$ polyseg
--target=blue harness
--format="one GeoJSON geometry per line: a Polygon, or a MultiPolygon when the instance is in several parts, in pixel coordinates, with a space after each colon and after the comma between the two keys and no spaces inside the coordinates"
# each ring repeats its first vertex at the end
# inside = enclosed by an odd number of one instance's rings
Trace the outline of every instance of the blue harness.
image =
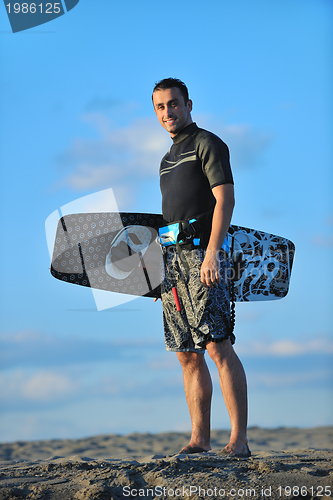
{"type": "MultiPolygon", "coordinates": [[[[177,246],[188,245],[194,248],[200,248],[201,242],[200,232],[201,226],[197,218],[193,218],[188,221],[183,221],[175,222],[159,228],[159,240],[162,247],[167,247],[173,245],[177,246]]],[[[228,232],[222,245],[222,248],[228,256],[230,250],[229,237],[228,232]]]]}

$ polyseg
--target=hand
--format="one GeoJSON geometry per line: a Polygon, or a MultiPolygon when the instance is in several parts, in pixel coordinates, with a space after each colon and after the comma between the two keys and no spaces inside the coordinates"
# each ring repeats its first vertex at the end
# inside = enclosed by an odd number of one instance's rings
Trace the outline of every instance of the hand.
{"type": "Polygon", "coordinates": [[[219,282],[220,278],[220,270],[219,251],[207,250],[205,257],[201,266],[200,274],[200,278],[202,283],[205,288],[211,288],[217,286],[219,282]]]}

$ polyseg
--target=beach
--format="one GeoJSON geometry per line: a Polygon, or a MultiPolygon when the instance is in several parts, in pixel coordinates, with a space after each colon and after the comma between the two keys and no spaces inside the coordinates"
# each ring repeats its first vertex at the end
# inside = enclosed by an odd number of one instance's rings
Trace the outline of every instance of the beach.
{"type": "Polygon", "coordinates": [[[228,441],[229,434],[227,430],[212,430],[212,451],[190,455],[178,454],[179,450],[189,442],[190,433],[170,432],[155,434],[102,435],[89,438],[15,442],[0,444],[0,500],[38,499],[53,500],[108,500],[128,498],[189,498],[193,499],[212,498],[289,498],[322,499],[331,498],[333,489],[333,427],[263,429],[258,427],[251,427],[248,434],[252,457],[245,459],[225,456],[220,453],[228,441]]]}

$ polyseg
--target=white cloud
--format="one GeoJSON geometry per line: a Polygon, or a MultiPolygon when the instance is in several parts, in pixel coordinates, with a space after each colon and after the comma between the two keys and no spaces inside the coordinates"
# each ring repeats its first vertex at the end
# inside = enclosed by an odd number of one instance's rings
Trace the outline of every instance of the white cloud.
{"type": "Polygon", "coordinates": [[[46,335],[42,335],[36,331],[28,330],[21,331],[10,333],[0,333],[0,342],[7,342],[15,344],[19,344],[23,342],[40,342],[41,339],[45,340],[48,339],[50,340],[53,337],[46,335]]]}
{"type": "MultiPolygon", "coordinates": [[[[68,185],[71,189],[80,191],[109,186],[126,192],[143,180],[156,177],[157,182],[160,161],[172,143],[168,134],[158,123],[155,117],[148,117],[136,118],[126,126],[119,127],[105,114],[101,112],[92,112],[84,115],[80,118],[90,126],[95,136],[94,138],[74,138],[70,147],[59,156],[58,161],[61,171],[70,170],[57,185],[68,185]]],[[[228,145],[231,151],[231,160],[233,168],[251,167],[257,164],[262,153],[272,139],[268,133],[259,131],[246,124],[223,124],[218,122],[211,116],[198,116],[198,125],[211,130],[222,138],[228,145]]]]}
{"type": "Polygon", "coordinates": [[[263,152],[271,141],[271,137],[268,133],[255,130],[254,128],[248,125],[231,125],[223,127],[221,135],[225,138],[223,140],[228,144],[231,154],[231,163],[234,169],[256,166],[260,160],[261,156],[263,152]]]}
{"type": "Polygon", "coordinates": [[[323,337],[319,338],[315,338],[311,340],[298,341],[287,339],[283,339],[273,342],[253,341],[249,344],[243,343],[237,346],[237,351],[240,355],[249,356],[258,356],[289,357],[311,354],[333,354],[333,340],[323,337]]]}
{"type": "MultiPolygon", "coordinates": [[[[160,391],[175,385],[175,376],[167,376],[159,370],[154,373],[154,379],[151,375],[154,370],[149,363],[143,365],[142,360],[132,361],[113,362],[113,366],[108,362],[99,361],[85,362],[79,365],[70,364],[60,369],[55,367],[51,369],[21,368],[0,372],[0,400],[2,408],[7,410],[13,408],[50,407],[66,403],[89,399],[93,397],[100,398],[109,398],[117,395],[125,398],[134,397],[140,394],[143,397],[148,398],[160,391]]],[[[181,374],[177,372],[177,386],[181,389],[181,374]]]]}
{"type": "Polygon", "coordinates": [[[332,248],[333,246],[333,235],[319,234],[317,234],[313,236],[312,240],[315,245],[320,247],[327,248],[332,248]]]}
{"type": "Polygon", "coordinates": [[[21,400],[33,402],[48,402],[66,398],[74,394],[77,389],[77,384],[69,377],[55,371],[47,370],[42,370],[35,373],[31,373],[26,370],[16,370],[16,371],[0,375],[0,390],[3,402],[9,402],[21,400]]]}
{"type": "Polygon", "coordinates": [[[333,221],[333,214],[329,213],[324,220],[322,220],[320,225],[322,229],[317,233],[312,236],[312,243],[316,245],[323,248],[332,248],[333,244],[333,235],[332,231],[333,221]]]}
{"type": "Polygon", "coordinates": [[[85,122],[91,124],[97,134],[96,139],[78,138],[74,139],[70,147],[59,158],[60,166],[70,168],[71,172],[60,182],[76,190],[90,189],[111,184],[115,185],[124,183],[129,184],[135,180],[158,175],[160,160],[170,146],[170,139],[166,133],[153,118],[138,118],[125,127],[115,128],[107,117],[101,113],[90,113],[81,117],[85,122]]]}
{"type": "Polygon", "coordinates": [[[211,131],[222,139],[229,146],[231,163],[233,169],[253,168],[261,162],[262,155],[272,140],[272,134],[266,131],[257,130],[252,126],[248,124],[225,124],[216,120],[216,118],[210,115],[202,115],[198,117],[198,125],[211,131]]]}
{"type": "Polygon", "coordinates": [[[119,177],[119,172],[112,168],[108,164],[95,166],[90,164],[81,163],[74,172],[67,177],[67,182],[73,189],[78,190],[86,190],[92,187],[98,186],[107,185],[113,181],[117,180],[117,177],[119,177]]]}
{"type": "Polygon", "coordinates": [[[27,399],[38,401],[45,401],[57,399],[61,397],[67,396],[75,392],[76,386],[69,378],[61,374],[48,371],[42,371],[28,378],[22,386],[23,392],[23,396],[27,399]]]}
{"type": "MultiPolygon", "coordinates": [[[[142,397],[146,399],[155,398],[161,393],[177,393],[182,391],[182,378],[181,369],[176,357],[160,350],[161,346],[154,336],[146,338],[136,337],[131,340],[131,348],[128,347],[128,339],[118,338],[111,342],[101,341],[94,342],[83,339],[78,343],[76,338],[59,338],[32,332],[19,332],[9,335],[1,335],[0,339],[4,344],[4,361],[8,355],[9,361],[0,373],[0,384],[1,404],[4,411],[54,408],[83,401],[91,403],[93,398],[112,402],[115,397],[129,398],[142,397]]],[[[333,352],[333,341],[323,338],[304,341],[304,342],[286,339],[273,342],[253,341],[249,344],[241,343],[236,346],[236,350],[244,360],[251,388],[280,388],[327,383],[332,375],[328,359],[319,357],[333,352]],[[310,366],[307,358],[302,358],[302,355],[312,355],[313,362],[310,366]]],[[[207,361],[212,369],[212,377],[218,387],[218,373],[213,363],[207,355],[207,361]]]]}
{"type": "Polygon", "coordinates": [[[295,373],[288,372],[284,373],[281,371],[278,373],[249,371],[248,376],[249,386],[251,390],[255,387],[276,388],[282,388],[302,385],[304,386],[317,383],[319,388],[323,382],[330,380],[332,374],[330,373],[328,369],[323,369],[321,370],[299,371],[295,373]]]}

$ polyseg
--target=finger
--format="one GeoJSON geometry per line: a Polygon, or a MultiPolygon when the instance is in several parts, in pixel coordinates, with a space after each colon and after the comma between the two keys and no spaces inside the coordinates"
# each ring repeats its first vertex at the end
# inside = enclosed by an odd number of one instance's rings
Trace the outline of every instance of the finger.
{"type": "Polygon", "coordinates": [[[210,287],[214,286],[211,279],[210,275],[211,274],[206,271],[201,273],[201,281],[203,284],[205,288],[212,288],[210,287]]]}
{"type": "Polygon", "coordinates": [[[218,273],[213,269],[208,269],[205,275],[208,286],[213,287],[217,286],[218,280],[218,273]]]}
{"type": "Polygon", "coordinates": [[[200,279],[204,287],[207,288],[207,285],[206,278],[203,272],[201,271],[200,279]]]}
{"type": "Polygon", "coordinates": [[[217,282],[215,278],[212,278],[211,283],[211,287],[216,287],[217,286],[217,282]]]}

